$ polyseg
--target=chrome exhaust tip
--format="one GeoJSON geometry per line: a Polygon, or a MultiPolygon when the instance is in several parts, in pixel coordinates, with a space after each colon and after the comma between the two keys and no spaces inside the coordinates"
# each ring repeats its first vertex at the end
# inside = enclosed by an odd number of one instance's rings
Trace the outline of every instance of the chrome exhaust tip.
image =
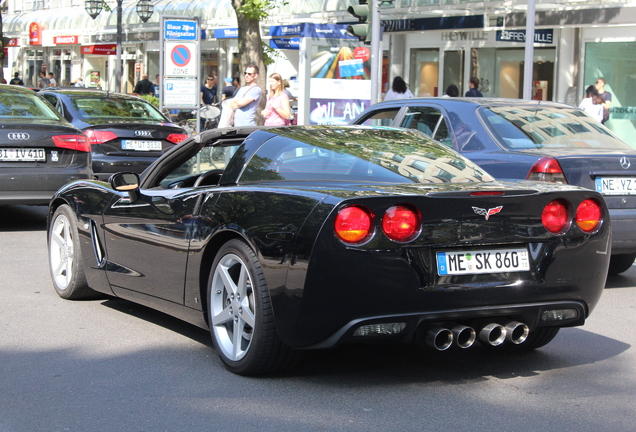
{"type": "Polygon", "coordinates": [[[467,348],[471,347],[474,343],[476,339],[476,334],[475,330],[471,327],[460,325],[456,325],[452,330],[453,337],[457,344],[461,348],[467,348]]]}
{"type": "Polygon", "coordinates": [[[512,321],[505,326],[506,336],[506,340],[514,344],[520,344],[526,341],[528,337],[529,333],[529,328],[526,324],[516,321],[512,321]]]}
{"type": "Polygon", "coordinates": [[[425,340],[428,345],[433,348],[439,351],[443,351],[448,349],[452,345],[453,339],[453,333],[448,329],[439,327],[435,327],[430,329],[426,333],[425,340]]]}
{"type": "Polygon", "coordinates": [[[495,323],[491,323],[486,325],[480,330],[479,334],[479,338],[482,343],[488,344],[492,346],[499,346],[505,341],[506,337],[506,329],[499,324],[495,323]]]}

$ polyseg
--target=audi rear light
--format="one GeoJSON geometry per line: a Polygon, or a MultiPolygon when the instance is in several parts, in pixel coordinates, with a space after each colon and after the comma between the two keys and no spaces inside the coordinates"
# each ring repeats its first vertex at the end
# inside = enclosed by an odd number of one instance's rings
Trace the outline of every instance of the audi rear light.
{"type": "Polygon", "coordinates": [[[56,147],[65,148],[77,151],[87,152],[91,151],[90,145],[88,139],[85,135],[60,135],[52,137],[54,143],[56,147]]]}
{"type": "Polygon", "coordinates": [[[181,143],[189,137],[185,134],[175,133],[169,135],[166,139],[166,140],[175,144],[181,143]]]}
{"type": "Polygon", "coordinates": [[[600,203],[593,199],[586,199],[580,203],[576,211],[575,218],[576,223],[582,231],[589,233],[595,230],[600,224],[602,212],[600,203]]]}
{"type": "Polygon", "coordinates": [[[399,205],[391,207],[386,211],[382,220],[382,228],[385,235],[390,239],[397,242],[407,242],[414,239],[420,230],[421,217],[419,211],[408,206],[399,205]]]}
{"type": "Polygon", "coordinates": [[[101,144],[118,138],[116,134],[112,132],[108,131],[87,130],[85,133],[89,140],[90,144],[101,144]]]}
{"type": "Polygon", "coordinates": [[[562,169],[557,159],[549,157],[543,157],[536,162],[531,168],[527,176],[528,180],[551,182],[555,183],[568,184],[562,169]]]}
{"type": "Polygon", "coordinates": [[[335,233],[340,240],[346,243],[356,244],[364,241],[370,236],[372,228],[373,216],[372,212],[367,208],[360,206],[351,206],[341,209],[336,217],[334,225],[335,233]]]}
{"type": "Polygon", "coordinates": [[[543,210],[542,215],[542,222],[545,228],[551,233],[556,234],[565,232],[569,226],[569,211],[567,202],[560,199],[558,200],[554,200],[547,204],[543,210]]]}

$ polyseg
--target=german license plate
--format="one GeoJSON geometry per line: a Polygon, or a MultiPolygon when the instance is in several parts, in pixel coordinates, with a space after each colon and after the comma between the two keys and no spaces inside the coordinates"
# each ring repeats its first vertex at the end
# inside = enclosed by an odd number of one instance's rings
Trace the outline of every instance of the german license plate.
{"type": "Polygon", "coordinates": [[[126,150],[143,151],[162,151],[162,143],[159,141],[152,141],[130,140],[122,140],[122,149],[126,150]]]}
{"type": "Polygon", "coordinates": [[[518,272],[530,270],[530,266],[527,248],[522,247],[514,248],[481,250],[437,252],[437,267],[438,275],[464,275],[488,273],[518,272]]]}
{"type": "Polygon", "coordinates": [[[604,195],[631,195],[636,194],[636,177],[598,177],[595,179],[596,191],[604,195]]]}
{"type": "Polygon", "coordinates": [[[19,162],[30,162],[45,161],[46,157],[45,150],[41,148],[37,149],[21,148],[2,148],[0,151],[0,161],[19,162]]]}

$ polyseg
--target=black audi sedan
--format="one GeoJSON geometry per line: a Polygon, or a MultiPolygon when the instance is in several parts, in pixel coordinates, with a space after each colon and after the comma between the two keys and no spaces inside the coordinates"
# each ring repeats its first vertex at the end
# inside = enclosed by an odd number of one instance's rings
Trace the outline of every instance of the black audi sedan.
{"type": "Polygon", "coordinates": [[[175,125],[150,103],[139,97],[123,94],[93,90],[75,89],[45,89],[37,94],[53,105],[65,119],[85,132],[91,145],[93,169],[95,179],[106,180],[113,174],[120,171],[128,171],[140,173],[165,151],[187,138],[186,132],[180,127],[175,125]]]}
{"type": "Polygon", "coordinates": [[[609,274],[616,274],[628,270],[636,258],[636,150],[621,140],[608,129],[578,108],[554,102],[485,98],[412,98],[384,102],[373,105],[351,123],[361,125],[394,126],[418,130],[453,149],[477,164],[497,179],[525,179],[575,185],[595,190],[603,195],[610,212],[613,237],[609,274]]]}
{"type": "Polygon", "coordinates": [[[17,86],[0,84],[0,205],[48,205],[51,198],[58,189],[67,183],[76,180],[92,178],[90,145],[84,133],[70,124],[31,90],[17,86]]]}

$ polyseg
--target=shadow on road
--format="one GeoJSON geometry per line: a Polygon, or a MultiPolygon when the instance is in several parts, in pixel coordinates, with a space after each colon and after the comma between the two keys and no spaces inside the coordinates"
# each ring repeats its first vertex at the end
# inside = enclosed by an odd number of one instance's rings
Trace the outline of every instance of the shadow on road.
{"type": "Polygon", "coordinates": [[[0,231],[38,231],[46,229],[46,221],[48,206],[0,206],[0,231]]]}

